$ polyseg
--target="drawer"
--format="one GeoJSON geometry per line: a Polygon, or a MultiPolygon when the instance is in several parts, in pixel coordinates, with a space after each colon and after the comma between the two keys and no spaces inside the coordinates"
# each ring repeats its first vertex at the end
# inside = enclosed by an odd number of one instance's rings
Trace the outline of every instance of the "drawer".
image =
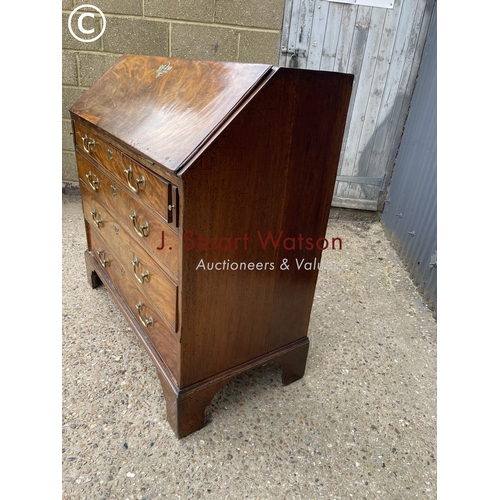
{"type": "Polygon", "coordinates": [[[136,285],[132,272],[120,262],[110,245],[101,238],[96,230],[86,221],[89,240],[89,249],[98,262],[101,269],[107,274],[123,301],[141,326],[141,329],[150,340],[160,355],[164,359],[176,378],[179,379],[179,344],[177,336],[165,322],[158,310],[148,297],[136,285]]]}
{"type": "MultiPolygon", "coordinates": [[[[79,176],[81,184],[92,197],[95,203],[100,205],[99,215],[103,216],[105,211],[108,220],[112,219],[133,236],[134,247],[140,246],[146,249],[159,262],[171,272],[176,279],[179,275],[179,235],[174,232],[148,207],[139,200],[131,196],[124,187],[114,181],[100,169],[84,158],[82,154],[76,153],[79,176]],[[109,216],[110,212],[114,212],[114,216],[109,216]]],[[[108,230],[108,226],[103,219],[102,228],[95,222],[99,229],[108,230]]],[[[85,214],[88,218],[90,212],[94,211],[95,207],[87,207],[85,214]]]]}
{"type": "Polygon", "coordinates": [[[117,149],[105,141],[97,131],[90,127],[85,126],[76,120],[74,123],[75,139],[75,144],[86,153],[98,161],[103,165],[105,164],[114,165],[122,165],[121,157],[122,153],[117,149]]]}
{"type": "MultiPolygon", "coordinates": [[[[100,214],[96,217],[103,219],[103,225],[100,225],[99,230],[108,245],[122,264],[134,277],[138,286],[157,307],[159,312],[175,332],[178,328],[177,320],[178,296],[178,287],[142,248],[138,246],[117,221],[111,221],[109,214],[100,204],[84,199],[85,214],[89,214],[95,210],[100,214]],[[108,223],[104,223],[105,219],[108,223]]],[[[87,216],[89,223],[94,225],[94,219],[87,216]]]]}
{"type": "MultiPolygon", "coordinates": [[[[134,160],[123,153],[122,158],[123,168],[119,171],[113,172],[129,190],[143,200],[161,215],[175,231],[179,226],[179,200],[177,192],[177,187],[168,181],[161,179],[134,160]]],[[[108,163],[107,167],[111,170],[108,163]]]]}
{"type": "Polygon", "coordinates": [[[90,127],[85,127],[79,122],[75,122],[75,130],[76,144],[101,165],[115,176],[123,186],[127,188],[133,195],[137,196],[157,212],[176,231],[179,225],[179,199],[177,186],[166,180],[162,179],[142,165],[114,147],[104,140],[99,133],[90,127]]]}

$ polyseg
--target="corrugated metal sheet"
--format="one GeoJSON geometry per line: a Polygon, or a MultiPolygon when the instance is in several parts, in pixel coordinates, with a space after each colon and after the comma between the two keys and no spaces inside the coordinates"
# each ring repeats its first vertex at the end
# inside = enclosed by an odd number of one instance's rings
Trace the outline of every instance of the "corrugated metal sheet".
{"type": "Polygon", "coordinates": [[[280,65],[351,73],[355,75],[353,92],[340,163],[339,175],[332,204],[336,206],[374,210],[382,209],[383,196],[392,168],[416,79],[434,0],[395,0],[393,9],[351,5],[323,0],[286,0],[283,29],[280,65]]]}
{"type": "Polygon", "coordinates": [[[436,96],[437,76],[436,72],[437,50],[436,8],[434,8],[421,65],[407,121],[402,139],[382,216],[388,235],[398,250],[400,256],[407,266],[413,279],[431,308],[437,312],[437,132],[436,115],[437,101],[436,96]]]}

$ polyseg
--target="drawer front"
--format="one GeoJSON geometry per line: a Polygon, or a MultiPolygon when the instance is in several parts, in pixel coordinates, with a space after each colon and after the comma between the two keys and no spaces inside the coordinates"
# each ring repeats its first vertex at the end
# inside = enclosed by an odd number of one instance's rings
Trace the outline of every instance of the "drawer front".
{"type": "MultiPolygon", "coordinates": [[[[115,182],[100,169],[96,167],[87,160],[80,153],[76,154],[79,175],[82,185],[86,187],[96,202],[100,202],[101,210],[108,212],[107,219],[113,218],[133,236],[134,247],[141,246],[147,249],[155,258],[159,262],[171,271],[176,279],[179,275],[179,236],[170,229],[158,216],[139,200],[129,195],[125,188],[115,182]],[[115,217],[108,216],[110,211],[114,211],[115,217]]],[[[107,230],[108,226],[103,221],[102,228],[107,230]]],[[[87,208],[86,217],[90,213],[87,208]]],[[[95,223],[97,227],[101,228],[99,224],[95,223]]],[[[93,212],[95,207],[91,207],[93,212]]]]}
{"type": "Polygon", "coordinates": [[[173,330],[177,332],[178,287],[142,248],[138,246],[123,228],[121,224],[114,220],[107,210],[88,193],[83,199],[84,213],[89,223],[93,225],[124,266],[135,278],[138,288],[142,290],[155,305],[173,330]],[[101,224],[96,224],[96,220],[102,220],[101,224]],[[94,211],[97,212],[95,216],[91,215],[94,211]]]}
{"type": "Polygon", "coordinates": [[[176,231],[178,227],[179,202],[177,192],[177,187],[170,182],[161,178],[134,160],[105,141],[99,133],[91,128],[83,126],[80,122],[75,122],[75,130],[76,144],[101,165],[115,176],[122,186],[126,187],[133,195],[137,196],[152,208],[176,231]]]}
{"type": "Polygon", "coordinates": [[[124,163],[122,159],[122,153],[113,146],[107,143],[98,132],[89,127],[86,127],[78,121],[74,122],[75,138],[75,144],[88,155],[111,171],[118,171],[124,167],[124,163]]]}
{"type": "Polygon", "coordinates": [[[121,263],[112,249],[99,235],[95,229],[89,226],[87,234],[89,235],[89,249],[95,257],[103,271],[107,274],[127,306],[139,323],[144,334],[149,338],[159,354],[164,360],[176,378],[179,379],[179,343],[176,335],[165,322],[163,318],[151,301],[135,284],[133,275],[129,269],[121,263]]]}
{"type": "Polygon", "coordinates": [[[161,179],[131,158],[122,153],[122,158],[123,168],[117,172],[113,171],[123,184],[129,191],[143,200],[161,215],[166,221],[172,229],[177,230],[178,226],[178,218],[173,215],[177,213],[179,200],[175,200],[175,194],[172,183],[161,179]]]}

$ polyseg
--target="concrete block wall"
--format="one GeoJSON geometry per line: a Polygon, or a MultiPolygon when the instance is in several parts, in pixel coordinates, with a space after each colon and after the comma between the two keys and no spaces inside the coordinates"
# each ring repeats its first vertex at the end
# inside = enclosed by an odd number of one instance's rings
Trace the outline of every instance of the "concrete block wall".
{"type": "MultiPolygon", "coordinates": [[[[278,64],[281,33],[285,0],[93,0],[62,0],[62,147],[63,163],[62,175],[63,185],[78,182],[71,131],[71,124],[68,109],[122,54],[126,53],[240,62],[278,64]],[[76,40],[68,29],[68,20],[74,8],[89,3],[104,12],[106,23],[105,33],[97,40],[87,43],[76,40]]],[[[82,25],[88,30],[94,27],[96,33],[101,31],[103,20],[98,14],[93,18],[87,17],[82,25]]],[[[77,35],[77,24],[74,15],[72,25],[77,35]]]]}

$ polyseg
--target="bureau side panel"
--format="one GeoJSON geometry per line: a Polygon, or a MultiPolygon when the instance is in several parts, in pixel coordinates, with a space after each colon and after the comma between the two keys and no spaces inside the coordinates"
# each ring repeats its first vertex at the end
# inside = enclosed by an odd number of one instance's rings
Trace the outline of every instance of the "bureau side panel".
{"type": "Polygon", "coordinates": [[[322,252],[315,246],[306,249],[308,238],[315,242],[324,236],[334,184],[352,82],[352,76],[320,72],[291,71],[279,69],[273,76],[220,132],[218,136],[182,175],[185,202],[183,212],[183,237],[182,350],[183,384],[187,385],[204,379],[306,336],[317,276],[317,269],[298,268],[297,262],[320,262],[322,252]]]}

